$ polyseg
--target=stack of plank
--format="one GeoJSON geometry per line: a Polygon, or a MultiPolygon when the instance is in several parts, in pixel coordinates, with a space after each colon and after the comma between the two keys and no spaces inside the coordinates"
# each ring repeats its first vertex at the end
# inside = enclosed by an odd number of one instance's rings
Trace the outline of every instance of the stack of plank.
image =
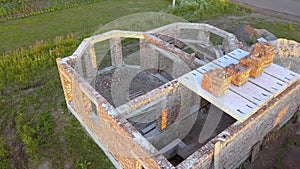
{"type": "Polygon", "coordinates": [[[240,59],[239,63],[244,66],[250,67],[251,69],[250,73],[250,77],[255,78],[262,74],[264,69],[264,68],[268,67],[273,61],[276,51],[275,47],[272,46],[266,43],[258,43],[256,44],[255,44],[254,48],[251,53],[251,54],[241,59],[240,59]]]}
{"type": "Polygon", "coordinates": [[[218,97],[224,95],[229,89],[231,82],[231,75],[226,73],[224,69],[220,69],[218,68],[207,72],[203,74],[203,79],[201,85],[201,87],[209,92],[214,95],[218,97]]]}
{"type": "Polygon", "coordinates": [[[249,76],[251,69],[248,67],[243,66],[239,64],[230,64],[230,65],[224,68],[224,69],[226,73],[231,75],[231,83],[237,86],[241,86],[243,84],[248,81],[249,76]]]}

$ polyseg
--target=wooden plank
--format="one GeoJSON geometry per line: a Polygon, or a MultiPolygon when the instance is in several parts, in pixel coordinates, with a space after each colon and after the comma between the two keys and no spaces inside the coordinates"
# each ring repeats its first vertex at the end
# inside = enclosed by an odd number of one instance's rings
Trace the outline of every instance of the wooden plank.
{"type": "Polygon", "coordinates": [[[213,61],[213,63],[214,63],[222,67],[225,67],[233,63],[234,64],[240,63],[239,62],[239,61],[235,59],[233,59],[233,58],[226,55],[224,55],[224,56],[213,61]]]}
{"type": "Polygon", "coordinates": [[[201,88],[202,76],[203,75],[195,70],[179,78],[178,81],[185,86],[202,97],[210,102],[214,105],[230,115],[231,116],[239,121],[244,121],[256,111],[257,111],[259,107],[258,106],[239,95],[234,92],[229,90],[226,94],[220,97],[216,97],[205,90],[201,88]]]}
{"type": "Polygon", "coordinates": [[[273,63],[274,64],[272,64],[266,68],[264,70],[265,73],[277,78],[286,83],[291,83],[291,84],[295,82],[300,79],[300,75],[296,73],[282,67],[273,63]]]}
{"type": "Polygon", "coordinates": [[[263,74],[254,79],[253,78],[249,78],[249,81],[268,91],[272,93],[274,97],[275,97],[289,86],[289,85],[280,80],[265,73],[263,73],[263,74]]]}
{"type": "Polygon", "coordinates": [[[231,85],[229,89],[237,93],[248,100],[254,103],[258,106],[260,107],[262,105],[266,102],[270,100],[273,96],[271,93],[256,85],[250,82],[247,82],[242,85],[238,87],[239,86],[231,85]]]}
{"type": "Polygon", "coordinates": [[[245,56],[249,55],[249,52],[243,51],[245,50],[237,49],[227,54],[229,56],[237,60],[241,60],[240,59],[245,57],[245,56]]]}

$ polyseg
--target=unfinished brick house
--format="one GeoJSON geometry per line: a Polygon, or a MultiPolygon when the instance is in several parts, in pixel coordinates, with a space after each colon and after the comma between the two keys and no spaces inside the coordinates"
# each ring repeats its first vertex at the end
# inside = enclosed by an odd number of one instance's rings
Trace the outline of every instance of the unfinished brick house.
{"type": "Polygon", "coordinates": [[[235,168],[248,158],[254,159],[258,153],[263,140],[270,131],[278,129],[290,119],[298,110],[300,99],[300,83],[298,74],[273,64],[265,70],[261,78],[253,79],[240,87],[231,86],[229,91],[222,97],[216,98],[199,89],[201,80],[201,73],[213,68],[236,62],[248,54],[234,35],[212,26],[198,23],[176,23],[146,32],[112,31],[85,39],[72,56],[61,59],[56,59],[68,108],[111,161],[116,168],[176,168],[180,169],[193,168],[235,168]]]}

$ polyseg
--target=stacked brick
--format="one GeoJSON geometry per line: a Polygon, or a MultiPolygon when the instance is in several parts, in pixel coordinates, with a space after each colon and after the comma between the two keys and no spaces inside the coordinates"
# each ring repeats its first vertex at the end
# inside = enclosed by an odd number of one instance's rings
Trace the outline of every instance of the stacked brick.
{"type": "Polygon", "coordinates": [[[264,68],[268,67],[272,63],[276,53],[276,48],[266,43],[256,43],[250,55],[240,59],[239,64],[231,64],[223,69],[217,69],[209,71],[203,74],[203,79],[201,85],[201,87],[209,92],[215,96],[219,97],[226,93],[229,89],[231,83],[236,86],[240,86],[248,81],[249,76],[254,79],[263,73],[264,68]]]}
{"type": "Polygon", "coordinates": [[[170,126],[177,120],[180,110],[181,102],[181,98],[177,93],[178,91],[176,90],[174,91],[169,93],[167,96],[166,101],[167,99],[166,107],[163,108],[162,111],[157,114],[156,124],[156,128],[161,131],[163,131],[167,129],[170,126]]]}
{"type": "Polygon", "coordinates": [[[162,111],[161,122],[161,130],[164,130],[167,126],[168,111],[169,110],[165,109],[162,111]]]}
{"type": "Polygon", "coordinates": [[[216,69],[207,72],[203,74],[203,79],[201,85],[201,87],[209,92],[214,95],[218,97],[225,94],[229,89],[231,82],[231,75],[226,73],[224,69],[216,69]]]}
{"type": "Polygon", "coordinates": [[[179,109],[180,107],[181,106],[177,105],[175,106],[173,107],[175,108],[170,108],[168,107],[162,110],[159,116],[158,118],[157,116],[156,123],[156,128],[161,131],[163,131],[165,130],[175,122],[179,113],[179,109]]]}
{"type": "Polygon", "coordinates": [[[241,86],[243,84],[248,81],[249,76],[251,69],[248,67],[243,66],[239,64],[230,64],[230,65],[224,68],[224,69],[226,73],[231,75],[231,83],[237,86],[241,86]]]}
{"type": "Polygon", "coordinates": [[[257,43],[252,51],[250,55],[249,55],[244,58],[240,59],[239,64],[246,66],[251,68],[250,75],[250,77],[255,78],[262,74],[264,69],[265,68],[269,66],[272,63],[276,53],[276,48],[266,43],[257,43]]]}

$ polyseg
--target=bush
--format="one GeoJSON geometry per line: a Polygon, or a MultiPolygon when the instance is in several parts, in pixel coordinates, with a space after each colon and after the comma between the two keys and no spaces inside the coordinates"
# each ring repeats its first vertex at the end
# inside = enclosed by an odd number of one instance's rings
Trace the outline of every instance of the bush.
{"type": "Polygon", "coordinates": [[[219,15],[236,14],[242,14],[246,12],[247,12],[247,10],[237,5],[232,3],[228,0],[179,0],[176,7],[171,12],[175,15],[181,16],[190,21],[196,21],[199,19],[209,19],[219,15]]]}

